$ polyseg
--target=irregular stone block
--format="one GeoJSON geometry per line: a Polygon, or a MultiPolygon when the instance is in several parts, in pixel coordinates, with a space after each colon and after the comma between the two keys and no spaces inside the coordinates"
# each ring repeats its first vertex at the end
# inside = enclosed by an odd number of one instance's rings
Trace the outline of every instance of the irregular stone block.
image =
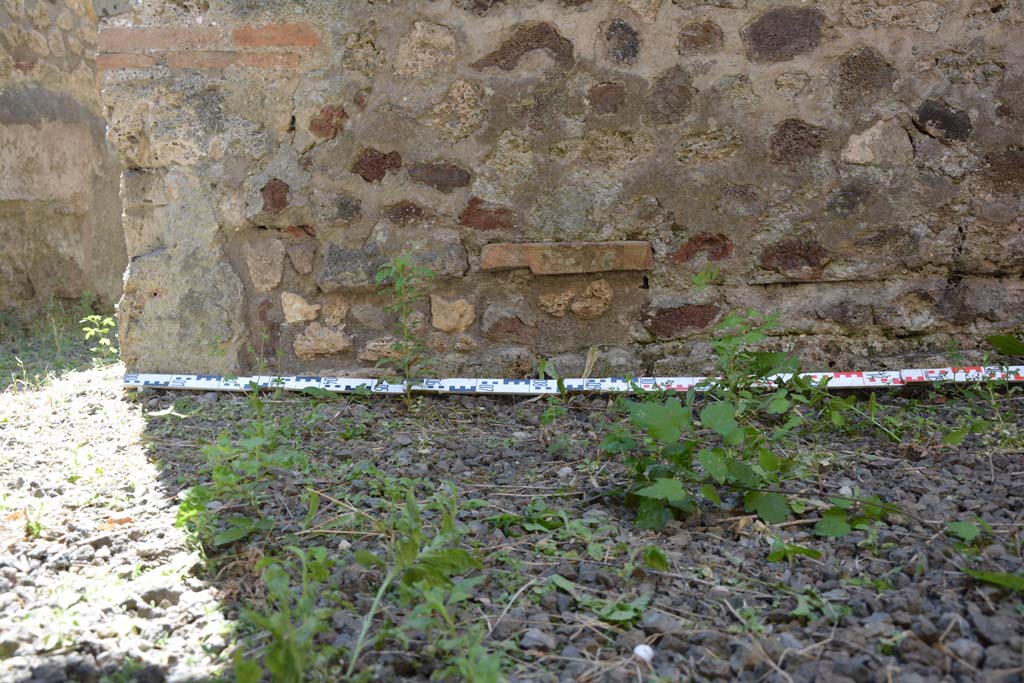
{"type": "Polygon", "coordinates": [[[812,239],[783,240],[768,247],[762,252],[761,264],[766,268],[778,271],[794,279],[803,280],[818,280],[824,267],[831,259],[830,255],[820,243],[812,239]]]}
{"type": "Polygon", "coordinates": [[[348,114],[342,105],[324,105],[320,110],[308,123],[308,129],[312,134],[324,139],[334,139],[344,128],[345,122],[349,119],[348,114]]]}
{"type": "Polygon", "coordinates": [[[433,217],[433,212],[414,202],[406,200],[404,200],[381,208],[380,215],[393,223],[397,225],[405,225],[433,217]]]}
{"type": "Polygon", "coordinates": [[[396,151],[385,153],[372,148],[365,148],[355,158],[351,167],[351,171],[357,174],[368,182],[378,182],[384,179],[387,173],[399,170],[402,166],[401,155],[396,151]]]}
{"type": "Polygon", "coordinates": [[[281,240],[273,239],[265,239],[257,241],[246,243],[243,249],[251,281],[257,292],[269,292],[278,286],[281,282],[285,247],[281,240]]]}
{"type": "Polygon", "coordinates": [[[345,333],[343,327],[337,329],[325,326],[317,322],[313,322],[293,341],[293,351],[301,359],[309,359],[321,356],[338,354],[350,351],[353,345],[351,338],[345,333]]]}
{"type": "Polygon", "coordinates": [[[708,18],[688,23],[681,29],[677,41],[677,50],[681,56],[696,53],[702,53],[714,51],[724,46],[724,32],[718,24],[708,18]]]}
{"type": "Polygon", "coordinates": [[[614,294],[610,285],[604,280],[595,280],[574,299],[570,307],[573,313],[581,320],[593,320],[602,316],[609,308],[614,298],[614,294]]]}
{"type": "Polygon", "coordinates": [[[400,42],[395,62],[395,68],[398,75],[420,78],[432,75],[452,65],[457,57],[457,43],[452,30],[445,26],[423,21],[415,21],[411,30],[400,42]]]}
{"type": "Polygon", "coordinates": [[[679,123],[691,109],[693,99],[697,92],[692,86],[690,74],[681,66],[675,66],[661,73],[654,81],[645,109],[645,118],[652,123],[660,125],[679,123]]]}
{"type": "Polygon", "coordinates": [[[467,206],[459,216],[459,224],[481,230],[512,230],[515,226],[515,212],[510,208],[486,202],[476,197],[471,197],[467,206]]]}
{"type": "Polygon", "coordinates": [[[635,241],[614,242],[521,243],[504,243],[484,245],[481,256],[481,269],[487,271],[520,268],[529,268],[534,275],[548,275],[615,271],[650,270],[653,266],[653,253],[649,242],[635,241]]]}
{"type": "Polygon", "coordinates": [[[282,292],[281,297],[282,310],[287,323],[292,324],[307,321],[311,321],[316,319],[321,308],[320,304],[310,304],[304,299],[300,295],[289,292],[282,292]]]}
{"type": "Polygon", "coordinates": [[[639,35],[633,27],[622,19],[614,19],[605,26],[602,33],[604,39],[607,56],[613,61],[621,63],[630,63],[636,60],[639,53],[641,43],[639,35]]]}
{"type": "Polygon", "coordinates": [[[694,236],[681,245],[669,256],[674,263],[684,263],[692,259],[698,254],[703,252],[708,261],[720,261],[730,256],[733,252],[733,243],[726,235],[719,233],[709,233],[705,232],[694,236]]]}
{"type": "Polygon", "coordinates": [[[466,138],[478,129],[484,120],[485,114],[483,106],[484,90],[479,84],[464,80],[457,80],[450,85],[444,97],[433,110],[434,119],[432,123],[450,140],[456,141],[466,138]]]}
{"type": "Polygon", "coordinates": [[[836,98],[841,107],[850,108],[869,104],[891,90],[899,75],[896,69],[876,50],[870,47],[863,47],[846,53],[840,57],[836,71],[836,98]]]}
{"type": "Polygon", "coordinates": [[[446,332],[463,332],[471,326],[475,319],[475,309],[472,303],[464,299],[447,300],[437,295],[431,295],[431,322],[434,328],[446,332]]]}
{"type": "Polygon", "coordinates": [[[787,164],[798,163],[815,157],[822,149],[828,133],[824,128],[810,124],[797,118],[789,118],[776,125],[769,140],[769,146],[771,159],[774,163],[787,164]]]}
{"type": "Polygon", "coordinates": [[[695,331],[708,327],[718,315],[720,309],[714,305],[685,304],[680,306],[654,309],[646,313],[643,321],[646,328],[659,339],[673,339],[685,336],[695,331]]]}
{"type": "Polygon", "coordinates": [[[930,135],[949,141],[966,141],[974,129],[968,112],[955,109],[943,100],[939,99],[924,100],[916,112],[916,123],[930,135]]]}
{"type": "Polygon", "coordinates": [[[299,275],[307,275],[313,272],[315,256],[317,251],[317,245],[315,241],[311,240],[306,240],[296,244],[292,244],[287,247],[287,254],[294,269],[299,275]]]}
{"type": "Polygon", "coordinates": [[[676,150],[676,157],[679,162],[685,164],[692,162],[712,162],[730,157],[738,151],[742,144],[742,139],[732,128],[719,127],[703,132],[690,133],[684,136],[676,150]]]}
{"type": "Polygon", "coordinates": [[[876,123],[862,133],[851,135],[841,154],[841,160],[845,163],[891,167],[908,164],[913,160],[914,148],[907,133],[896,119],[887,119],[876,123]]]}
{"type": "Polygon", "coordinates": [[[449,163],[416,163],[408,167],[409,177],[413,180],[430,186],[444,193],[451,193],[454,189],[469,186],[471,178],[470,173],[457,165],[449,163]]]}
{"type": "Polygon", "coordinates": [[[568,69],[574,65],[573,46],[569,40],[561,36],[555,27],[545,22],[531,22],[517,25],[509,38],[502,42],[499,48],[478,60],[471,65],[474,69],[481,70],[491,67],[495,67],[507,71],[515,69],[523,55],[535,50],[545,50],[560,67],[568,69]]]}
{"type": "Polygon", "coordinates": [[[742,30],[741,35],[746,45],[748,59],[755,62],[777,62],[788,61],[799,55],[815,49],[819,44],[822,30],[826,17],[819,9],[792,6],[773,9],[765,12],[742,30]]]}
{"type": "Polygon", "coordinates": [[[626,89],[622,83],[608,82],[592,86],[588,91],[588,100],[592,111],[597,114],[612,114],[617,113],[626,105],[626,89]]]}

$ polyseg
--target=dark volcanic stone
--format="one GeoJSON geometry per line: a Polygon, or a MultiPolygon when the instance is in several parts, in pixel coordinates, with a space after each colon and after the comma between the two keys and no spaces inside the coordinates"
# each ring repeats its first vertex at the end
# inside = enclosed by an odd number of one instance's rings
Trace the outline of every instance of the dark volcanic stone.
{"type": "Polygon", "coordinates": [[[766,248],[762,254],[761,263],[766,268],[789,274],[820,274],[821,269],[829,262],[830,256],[821,244],[812,239],[794,239],[781,241],[766,248]]]}
{"type": "Polygon", "coordinates": [[[645,317],[644,322],[645,327],[653,334],[660,339],[673,339],[684,335],[689,331],[704,328],[711,324],[718,314],[719,310],[716,305],[698,305],[688,304],[682,306],[658,309],[648,313],[645,317]]]}
{"type": "Polygon", "coordinates": [[[659,124],[669,124],[681,122],[690,109],[695,95],[697,91],[692,87],[690,74],[680,66],[675,66],[665,71],[656,78],[646,104],[646,119],[652,123],[659,124]]]}
{"type": "Polygon", "coordinates": [[[545,49],[558,65],[564,68],[571,68],[575,62],[572,42],[560,35],[554,26],[544,21],[518,24],[509,38],[502,42],[499,48],[473,63],[471,67],[480,70],[490,67],[496,67],[509,72],[514,69],[523,55],[534,50],[545,49]]]}
{"type": "Polygon", "coordinates": [[[397,225],[405,225],[425,218],[431,215],[430,211],[412,201],[405,200],[386,206],[381,209],[381,215],[397,225]]]}
{"type": "Polygon", "coordinates": [[[396,151],[385,153],[373,148],[366,148],[359,153],[352,165],[351,171],[359,175],[367,182],[378,182],[383,179],[388,172],[400,169],[402,165],[401,155],[396,151]]]}
{"type": "Polygon", "coordinates": [[[923,101],[917,111],[917,124],[931,136],[947,140],[963,141],[969,137],[973,129],[969,114],[964,111],[955,109],[940,99],[931,99],[923,101]]]}
{"type": "Polygon", "coordinates": [[[774,62],[789,61],[798,55],[811,51],[819,45],[821,30],[826,18],[820,10],[801,7],[783,7],[765,12],[749,25],[741,31],[741,35],[746,45],[748,59],[755,62],[774,62]]]}
{"type": "Polygon", "coordinates": [[[620,83],[609,82],[595,85],[588,90],[588,98],[592,112],[599,114],[610,114],[617,113],[626,104],[626,90],[624,85],[620,83]]]}
{"type": "Polygon", "coordinates": [[[772,162],[786,164],[798,162],[815,157],[823,147],[826,136],[826,129],[795,118],[789,118],[776,125],[770,139],[770,153],[772,162]]]}
{"type": "Polygon", "coordinates": [[[615,19],[608,23],[604,30],[604,38],[606,42],[608,55],[613,61],[624,63],[632,62],[638,55],[640,48],[640,39],[636,30],[626,22],[620,19],[615,19]]]}
{"type": "Polygon", "coordinates": [[[289,185],[281,180],[274,178],[267,182],[261,190],[261,194],[263,202],[263,211],[269,213],[278,213],[284,210],[288,205],[288,193],[290,189],[289,185]]]}
{"type": "Polygon", "coordinates": [[[840,58],[836,74],[836,100],[843,108],[852,108],[858,105],[872,102],[881,94],[889,90],[898,78],[898,71],[883,58],[881,54],[872,48],[864,47],[846,53],[840,58]]]}
{"type": "Polygon", "coordinates": [[[412,180],[428,185],[446,194],[457,188],[469,186],[471,178],[470,172],[456,165],[448,163],[418,163],[410,166],[408,170],[409,176],[412,180]]]}
{"type": "Polygon", "coordinates": [[[698,52],[711,51],[724,46],[724,33],[720,26],[713,21],[706,19],[689,23],[682,28],[678,38],[677,46],[678,52],[682,55],[698,52]]]}
{"type": "Polygon", "coordinates": [[[992,190],[999,193],[1020,195],[1024,194],[1024,148],[1010,147],[1003,151],[986,155],[981,171],[981,177],[992,190]]]}

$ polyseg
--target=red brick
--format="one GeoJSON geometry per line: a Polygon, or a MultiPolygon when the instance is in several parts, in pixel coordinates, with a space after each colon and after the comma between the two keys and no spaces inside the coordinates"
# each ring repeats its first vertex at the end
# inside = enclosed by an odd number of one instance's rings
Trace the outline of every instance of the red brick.
{"type": "Polygon", "coordinates": [[[102,70],[110,70],[134,68],[151,68],[155,63],[155,58],[149,55],[128,53],[118,53],[116,54],[101,54],[97,55],[96,62],[98,68],[102,70]]]}
{"type": "Polygon", "coordinates": [[[515,212],[510,208],[486,202],[476,197],[471,197],[466,208],[459,216],[459,221],[461,225],[482,230],[512,230],[515,226],[515,212]]]}
{"type": "Polygon", "coordinates": [[[232,37],[235,44],[244,47],[278,47],[282,46],[311,47],[320,45],[320,36],[309,24],[301,23],[286,23],[252,27],[243,27],[235,30],[232,37]]]}
{"type": "Polygon", "coordinates": [[[521,268],[529,268],[534,275],[548,275],[603,272],[608,271],[633,271],[648,270],[653,267],[653,254],[649,241],[620,241],[614,242],[517,243],[501,243],[485,245],[482,251],[481,270],[488,271],[521,268]]]}
{"type": "Polygon", "coordinates": [[[142,27],[138,28],[113,27],[100,30],[98,36],[98,51],[103,52],[121,52],[125,51],[203,48],[216,46],[221,43],[222,35],[221,30],[210,27],[142,27]]]}
{"type": "Polygon", "coordinates": [[[719,313],[719,308],[714,305],[705,305],[688,304],[676,307],[659,309],[647,312],[644,319],[644,324],[647,329],[660,339],[672,339],[684,336],[690,331],[704,328],[711,324],[719,313]]]}

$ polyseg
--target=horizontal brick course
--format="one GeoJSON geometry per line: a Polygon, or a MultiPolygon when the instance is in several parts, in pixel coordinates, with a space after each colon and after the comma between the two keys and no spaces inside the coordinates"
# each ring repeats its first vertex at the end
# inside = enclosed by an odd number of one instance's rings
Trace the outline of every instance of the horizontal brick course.
{"type": "Polygon", "coordinates": [[[485,271],[528,268],[536,275],[546,275],[592,273],[611,271],[637,271],[648,270],[653,267],[653,253],[649,242],[642,241],[616,241],[608,242],[522,243],[501,243],[485,245],[482,251],[481,269],[485,271]]]}
{"type": "Polygon", "coordinates": [[[284,23],[253,27],[242,27],[235,30],[232,37],[235,45],[243,47],[313,47],[320,44],[320,37],[316,30],[308,24],[302,23],[284,23]]]}
{"type": "Polygon", "coordinates": [[[145,50],[176,50],[215,47],[223,43],[223,34],[219,29],[208,27],[143,27],[137,28],[111,27],[100,30],[98,36],[98,48],[100,53],[112,53],[145,50]]]}

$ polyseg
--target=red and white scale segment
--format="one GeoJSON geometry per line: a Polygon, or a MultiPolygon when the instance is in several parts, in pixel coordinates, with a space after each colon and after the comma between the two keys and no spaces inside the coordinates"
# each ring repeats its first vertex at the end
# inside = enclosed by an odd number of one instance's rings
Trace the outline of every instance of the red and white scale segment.
{"type": "MultiPolygon", "coordinates": [[[[243,392],[254,388],[299,391],[307,389],[317,389],[338,393],[353,393],[363,387],[373,393],[388,394],[405,394],[404,383],[364,378],[305,376],[270,376],[266,375],[235,377],[214,375],[126,374],[123,381],[124,388],[144,388],[243,392]]],[[[968,383],[987,381],[1024,382],[1024,366],[972,366],[881,371],[807,373],[800,375],[816,382],[825,382],[826,388],[849,389],[886,388],[917,384],[945,382],[968,383]]],[[[411,390],[416,393],[504,395],[531,395],[558,394],[562,391],[557,380],[525,379],[448,378],[419,380],[412,384],[411,390]]],[[[715,378],[703,377],[611,377],[607,378],[566,378],[561,383],[566,392],[625,392],[661,390],[686,391],[695,387],[699,390],[706,388],[715,378]]],[[[777,379],[785,380],[793,375],[777,375],[777,379]]]]}

